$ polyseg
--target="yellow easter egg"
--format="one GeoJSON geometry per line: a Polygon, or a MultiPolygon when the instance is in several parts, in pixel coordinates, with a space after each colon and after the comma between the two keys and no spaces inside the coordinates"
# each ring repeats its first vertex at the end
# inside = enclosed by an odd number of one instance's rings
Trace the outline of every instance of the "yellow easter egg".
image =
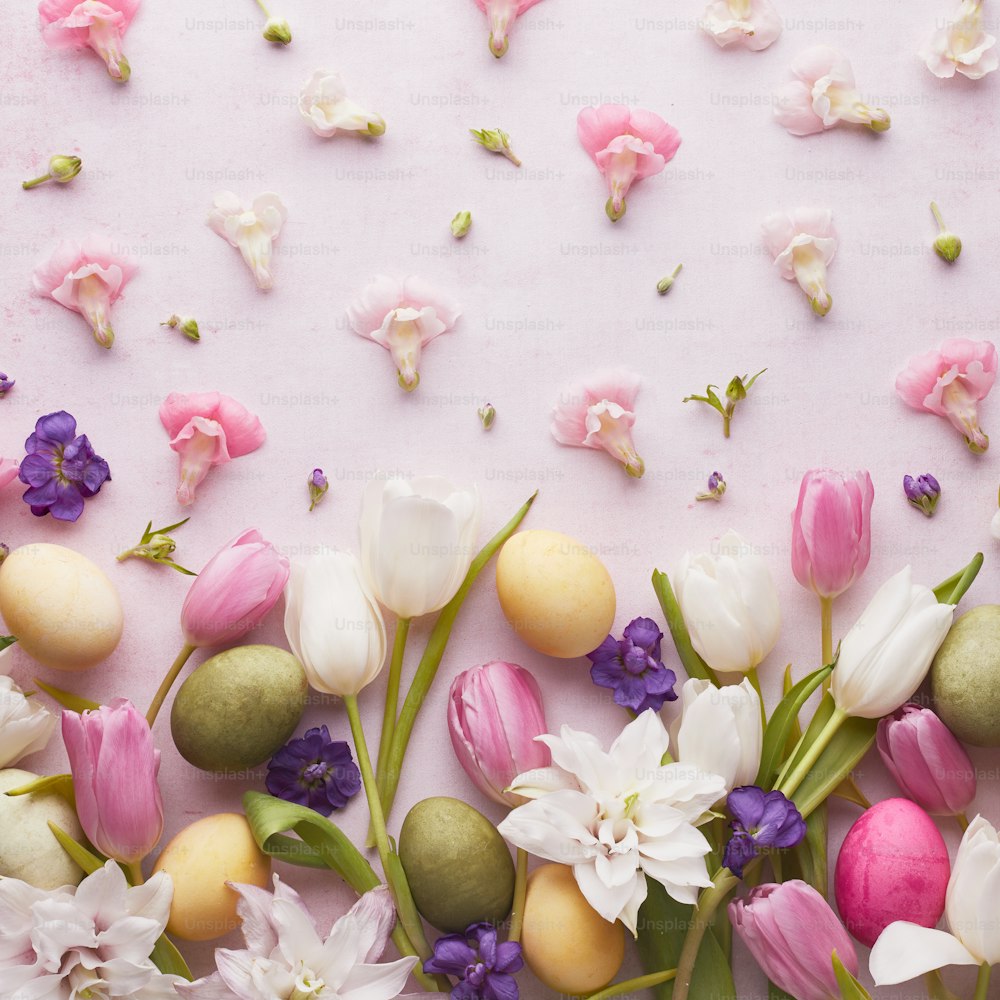
{"type": "Polygon", "coordinates": [[[217,939],[240,925],[236,909],[238,895],[225,883],[234,882],[266,887],[270,880],[270,859],[259,850],[244,815],[224,813],[202,818],[179,832],[164,849],[154,869],[168,873],[173,881],[173,898],[167,932],[188,942],[217,939]]]}
{"type": "Polygon", "coordinates": [[[497,561],[497,592],[503,613],[518,636],[533,649],[557,658],[579,658],[597,648],[612,629],[616,608],[615,590],[610,575],[603,564],[585,544],[569,536],[549,530],[529,530],[514,534],[503,546],[497,561]]]}

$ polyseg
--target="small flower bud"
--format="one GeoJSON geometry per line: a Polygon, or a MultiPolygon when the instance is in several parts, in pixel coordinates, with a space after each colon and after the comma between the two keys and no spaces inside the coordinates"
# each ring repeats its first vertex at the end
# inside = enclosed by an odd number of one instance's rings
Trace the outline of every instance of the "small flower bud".
{"type": "Polygon", "coordinates": [[[660,295],[666,295],[670,290],[683,266],[682,264],[678,264],[671,274],[661,279],[657,284],[657,290],[660,295]]]}
{"type": "Polygon", "coordinates": [[[189,339],[196,342],[200,341],[200,333],[197,321],[192,317],[183,317],[173,314],[168,320],[160,324],[172,328],[178,329],[189,339]]]}
{"type": "Polygon", "coordinates": [[[726,391],[726,397],[735,402],[741,401],[746,398],[747,394],[743,381],[739,376],[734,376],[728,385],[726,391]]]}
{"type": "Polygon", "coordinates": [[[82,168],[82,160],[78,157],[74,156],[54,155],[49,162],[49,173],[52,179],[60,183],[67,183],[77,176],[82,168]]]}
{"type": "Polygon", "coordinates": [[[500,129],[492,130],[481,130],[469,129],[475,141],[489,151],[502,154],[516,166],[521,166],[521,161],[514,153],[511,147],[509,135],[500,129]]]}
{"type": "Polygon", "coordinates": [[[909,475],[904,476],[903,483],[904,492],[909,503],[921,511],[928,517],[933,515],[941,494],[941,488],[937,480],[928,473],[915,478],[909,475]]]}
{"type": "Polygon", "coordinates": [[[466,211],[459,211],[451,222],[451,231],[454,237],[459,239],[464,237],[469,232],[472,222],[472,217],[470,212],[466,211]]]}
{"type": "Polygon", "coordinates": [[[494,424],[496,417],[496,412],[495,407],[490,403],[488,403],[478,409],[478,415],[484,430],[489,431],[494,424]]]}
{"type": "Polygon", "coordinates": [[[309,511],[312,511],[322,500],[329,490],[329,483],[328,479],[320,468],[315,468],[310,475],[307,481],[310,501],[309,511]]]}
{"type": "Polygon", "coordinates": [[[381,116],[376,116],[376,118],[368,123],[367,135],[374,137],[378,137],[384,134],[386,130],[386,124],[384,120],[381,116]]]}
{"type": "Polygon", "coordinates": [[[283,18],[269,17],[265,25],[263,32],[263,36],[267,41],[287,45],[291,43],[292,39],[292,35],[290,27],[287,21],[283,18]]]}
{"type": "Polygon", "coordinates": [[[696,501],[714,500],[719,502],[726,491],[727,485],[721,473],[715,470],[708,479],[708,488],[707,492],[696,495],[696,501]]]}
{"type": "Polygon", "coordinates": [[[15,386],[15,380],[11,379],[4,373],[0,372],[0,398],[2,398],[6,392],[8,392],[15,386]]]}
{"type": "Polygon", "coordinates": [[[939,226],[939,234],[934,241],[933,246],[937,254],[948,263],[954,263],[958,258],[962,249],[962,242],[960,238],[946,227],[936,203],[932,202],[930,208],[939,226]]]}

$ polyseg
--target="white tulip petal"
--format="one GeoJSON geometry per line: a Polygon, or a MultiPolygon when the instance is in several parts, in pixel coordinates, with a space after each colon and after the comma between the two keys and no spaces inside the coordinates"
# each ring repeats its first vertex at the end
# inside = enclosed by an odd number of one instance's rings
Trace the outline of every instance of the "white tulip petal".
{"type": "Polygon", "coordinates": [[[979,961],[952,935],[943,931],[923,927],[906,921],[897,921],[887,926],[875,943],[869,959],[869,969],[876,986],[893,985],[913,979],[926,973],[950,965],[980,965],[979,961]]]}

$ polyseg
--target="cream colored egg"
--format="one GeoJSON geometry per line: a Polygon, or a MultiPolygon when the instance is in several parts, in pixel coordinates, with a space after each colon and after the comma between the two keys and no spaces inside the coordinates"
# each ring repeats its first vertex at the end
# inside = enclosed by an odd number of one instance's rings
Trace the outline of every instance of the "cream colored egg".
{"type": "Polygon", "coordinates": [[[77,885],[85,874],[69,857],[50,830],[48,823],[53,822],[75,840],[82,840],[83,833],[73,808],[63,797],[54,792],[12,797],[5,795],[6,791],[28,784],[39,776],[31,772],[13,768],[0,771],[0,875],[19,879],[41,889],[50,890],[66,885],[77,885]]]}
{"type": "Polygon", "coordinates": [[[225,883],[234,882],[266,887],[270,880],[270,859],[259,850],[244,815],[224,813],[202,818],[178,833],[164,849],[156,863],[155,870],[167,872],[173,881],[173,898],[167,932],[186,941],[202,941],[215,939],[238,927],[240,922],[236,910],[238,895],[225,883]]]}
{"type": "Polygon", "coordinates": [[[17,637],[21,648],[42,665],[63,670],[82,670],[92,667],[108,658],[118,645],[123,630],[123,611],[117,590],[107,576],[90,560],[70,549],[50,543],[33,543],[14,550],[0,565],[0,614],[9,632],[17,637]]]}
{"type": "Polygon", "coordinates": [[[572,996],[589,994],[602,989],[615,978],[624,960],[625,939],[623,924],[607,922],[591,907],[579,889],[570,866],[546,864],[533,871],[528,880],[521,940],[524,959],[530,969],[544,985],[561,994],[572,996]]]}
{"type": "Polygon", "coordinates": [[[516,533],[504,544],[497,561],[497,591],[503,613],[519,637],[533,649],[558,658],[580,657],[597,648],[612,629],[616,608],[614,586],[606,568],[587,546],[570,536],[547,530],[530,530],[516,533]]]}

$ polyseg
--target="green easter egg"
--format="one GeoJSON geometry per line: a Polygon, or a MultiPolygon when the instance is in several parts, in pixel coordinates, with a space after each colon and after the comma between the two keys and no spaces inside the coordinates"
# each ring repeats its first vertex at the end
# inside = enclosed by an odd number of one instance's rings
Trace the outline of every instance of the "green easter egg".
{"type": "Polygon", "coordinates": [[[303,668],[291,653],[269,645],[247,645],[226,650],[205,661],[189,676],[178,691],[171,712],[171,729],[176,748],[188,762],[205,771],[232,771],[254,767],[269,759],[292,736],[304,712],[309,686],[303,668]]]}
{"type": "Polygon", "coordinates": [[[418,910],[429,923],[443,932],[458,932],[478,921],[499,923],[509,915],[513,901],[515,869],[508,847],[492,823],[474,808],[459,800],[447,797],[433,797],[415,804],[404,820],[399,837],[399,856],[418,910]]]}

